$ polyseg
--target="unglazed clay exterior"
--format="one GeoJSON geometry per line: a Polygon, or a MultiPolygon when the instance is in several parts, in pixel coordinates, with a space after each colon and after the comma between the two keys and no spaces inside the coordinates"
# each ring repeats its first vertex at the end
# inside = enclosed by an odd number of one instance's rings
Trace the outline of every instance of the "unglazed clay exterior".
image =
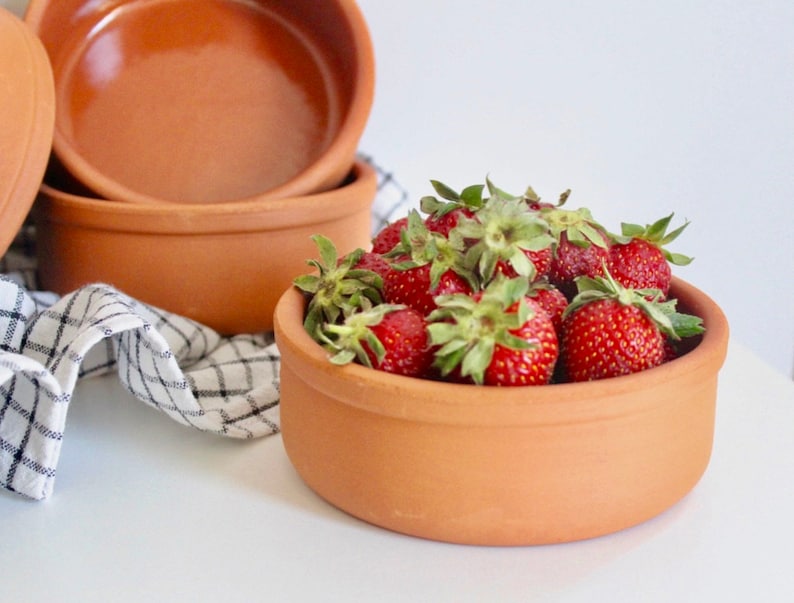
{"type": "Polygon", "coordinates": [[[449,542],[485,545],[527,545],[574,541],[612,533],[650,519],[676,503],[696,485],[709,464],[713,440],[718,372],[725,358],[729,328],[721,309],[700,290],[676,278],[671,293],[680,299],[680,309],[701,315],[708,330],[693,350],[665,365],[634,375],[586,383],[516,388],[481,387],[398,377],[356,365],[334,366],[301,327],[305,300],[296,289],[286,291],[275,311],[275,336],[281,355],[281,422],[284,445],[294,467],[309,486],[335,506],[370,523],[402,533],[449,542]]]}
{"type": "Polygon", "coordinates": [[[70,181],[50,175],[33,207],[37,226],[40,286],[64,295],[87,283],[107,282],[139,300],[201,322],[224,334],[252,333],[272,330],[272,314],[279,296],[290,286],[294,277],[307,271],[306,260],[318,254],[311,236],[322,233],[336,242],[341,253],[370,244],[371,208],[376,193],[377,176],[373,166],[359,161],[351,172],[349,181],[332,191],[278,200],[199,205],[131,204],[90,198],[59,189],[72,190],[70,181]]]}
{"type": "Polygon", "coordinates": [[[348,174],[371,108],[374,86],[374,57],[368,30],[356,3],[351,0],[256,0],[172,0],[96,2],[92,0],[31,0],[25,19],[44,42],[52,64],[57,103],[53,149],[68,170],[99,196],[116,201],[147,203],[211,203],[268,198],[283,198],[334,189],[348,174]]]}
{"type": "Polygon", "coordinates": [[[0,257],[4,254],[23,222],[29,211],[47,164],[53,131],[55,104],[53,83],[47,56],[42,44],[30,29],[12,13],[0,7],[0,257]]]}

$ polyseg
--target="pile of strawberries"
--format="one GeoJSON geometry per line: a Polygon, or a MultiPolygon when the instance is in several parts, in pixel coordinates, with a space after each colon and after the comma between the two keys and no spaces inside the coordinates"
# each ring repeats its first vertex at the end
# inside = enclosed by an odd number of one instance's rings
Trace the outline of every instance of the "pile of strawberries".
{"type": "Polygon", "coordinates": [[[332,241],[315,235],[320,259],[307,262],[315,270],[294,280],[308,299],[304,325],[309,334],[329,351],[331,360],[339,365],[352,362],[405,376],[487,385],[516,386],[593,380],[619,376],[652,368],[677,356],[683,339],[704,332],[701,319],[676,311],[677,300],[670,298],[671,264],[684,265],[692,260],[665,249],[689,223],[668,232],[672,214],[646,226],[622,223],[620,235],[608,231],[595,220],[587,208],[565,208],[570,191],[563,192],[556,204],[544,202],[530,189],[518,196],[506,193],[487,179],[484,185],[472,185],[458,192],[439,182],[431,181],[437,196],[422,197],[419,209],[386,226],[374,237],[371,250],[359,249],[340,258],[332,241]]]}

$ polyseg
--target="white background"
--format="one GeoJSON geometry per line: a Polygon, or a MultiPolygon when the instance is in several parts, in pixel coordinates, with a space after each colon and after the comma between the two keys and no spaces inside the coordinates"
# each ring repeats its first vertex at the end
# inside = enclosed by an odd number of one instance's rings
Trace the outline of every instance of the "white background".
{"type": "MultiPolygon", "coordinates": [[[[656,2],[626,0],[574,1],[359,0],[375,44],[377,69],[376,100],[360,148],[393,174],[414,200],[431,191],[428,180],[437,178],[457,188],[484,181],[486,174],[507,191],[520,192],[528,184],[550,201],[566,188],[573,189],[570,206],[587,205],[601,222],[615,230],[621,221],[647,223],[671,212],[692,223],[672,249],[695,257],[694,263],[676,272],[711,295],[726,310],[734,335],[779,371],[794,376],[794,246],[791,233],[794,213],[794,8],[792,0],[671,0],[656,2]]],[[[0,0],[0,4],[22,14],[26,0],[0,0]]]]}
{"type": "Polygon", "coordinates": [[[783,0],[552,1],[512,0],[481,2],[462,0],[402,1],[360,0],[374,40],[378,76],[375,105],[361,146],[389,169],[414,198],[431,192],[428,179],[439,179],[457,188],[483,181],[486,174],[507,191],[520,192],[528,183],[550,201],[569,186],[573,192],[569,205],[587,205],[604,225],[617,230],[621,221],[647,223],[671,212],[692,223],[671,249],[696,257],[694,262],[676,272],[711,295],[726,310],[734,336],[790,377],[794,371],[794,95],[794,2],[783,0]]]}

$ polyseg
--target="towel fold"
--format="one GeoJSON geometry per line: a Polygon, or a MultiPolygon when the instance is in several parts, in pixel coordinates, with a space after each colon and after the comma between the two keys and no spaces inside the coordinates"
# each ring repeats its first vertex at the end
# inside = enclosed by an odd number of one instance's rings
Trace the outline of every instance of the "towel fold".
{"type": "MultiPolygon", "coordinates": [[[[111,286],[99,283],[86,286],[62,297],[35,288],[35,262],[22,244],[11,250],[0,266],[4,274],[0,275],[0,487],[40,501],[52,494],[69,405],[78,379],[115,372],[123,386],[137,398],[180,423],[210,433],[235,438],[256,438],[279,432],[279,354],[271,332],[223,337],[205,325],[138,301],[111,286]]],[[[373,231],[408,209],[408,195],[388,173],[378,168],[379,186],[373,209],[373,231]]]]}

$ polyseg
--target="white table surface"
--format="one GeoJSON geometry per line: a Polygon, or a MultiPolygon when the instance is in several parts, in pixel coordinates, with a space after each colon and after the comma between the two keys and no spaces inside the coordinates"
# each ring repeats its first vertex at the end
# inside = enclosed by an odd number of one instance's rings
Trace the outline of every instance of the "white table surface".
{"type": "Polygon", "coordinates": [[[129,396],[111,376],[81,383],[72,403],[53,497],[38,503],[1,490],[0,503],[0,601],[70,601],[340,601],[791,601],[794,594],[794,384],[733,341],[721,378],[713,459],[702,480],[682,502],[653,520],[620,533],[583,542],[539,547],[493,548],[444,544],[396,534],[361,522],[328,505],[304,485],[288,461],[279,435],[251,442],[228,440],[190,430],[129,396]]]}

